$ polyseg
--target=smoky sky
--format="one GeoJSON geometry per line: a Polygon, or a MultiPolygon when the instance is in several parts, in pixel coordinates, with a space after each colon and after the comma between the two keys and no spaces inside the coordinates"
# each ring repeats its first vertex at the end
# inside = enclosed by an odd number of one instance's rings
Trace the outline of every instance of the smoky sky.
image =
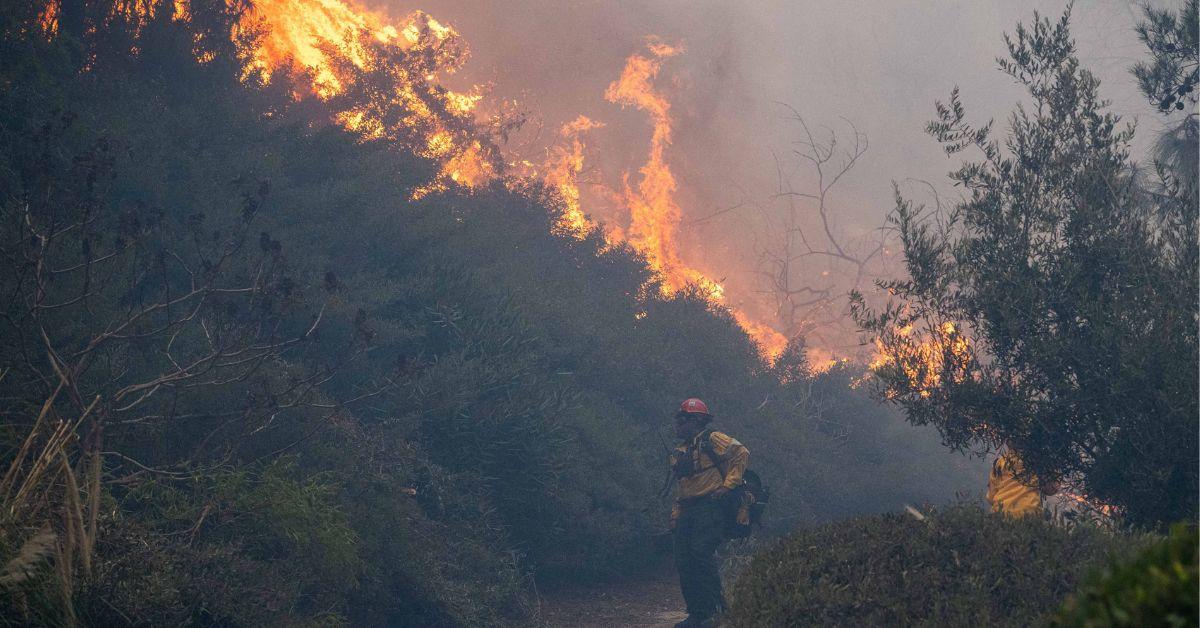
{"type": "MultiPolygon", "coordinates": [[[[769,320],[770,308],[757,275],[764,243],[774,236],[765,215],[782,210],[773,198],[783,179],[796,190],[812,191],[816,175],[793,155],[801,131],[791,110],[802,116],[818,134],[833,130],[845,147],[854,126],[869,141],[869,150],[829,195],[835,236],[848,239],[870,237],[893,206],[893,181],[920,200],[929,191],[910,182],[929,181],[942,194],[955,195],[945,175],[962,159],[947,157],[923,128],[934,115],[934,105],[958,85],[970,119],[981,124],[995,117],[997,132],[1005,132],[1005,118],[1025,94],[997,68],[996,57],[1005,55],[1004,33],[1032,20],[1035,11],[1056,20],[1067,5],[1061,0],[1010,0],[983,2],[913,0],[814,2],[771,0],[720,2],[708,0],[528,0],[503,2],[376,0],[373,4],[399,17],[419,8],[457,29],[473,54],[454,84],[490,83],[490,100],[516,99],[530,112],[532,121],[507,148],[534,157],[564,124],[582,113],[607,125],[588,134],[585,210],[607,220],[621,221],[602,192],[619,188],[624,171],[635,177],[649,147],[650,123],[647,114],[604,101],[604,90],[620,73],[627,56],[644,51],[648,37],[686,47],[685,54],[665,60],[656,84],[671,101],[675,135],[667,156],[680,186],[682,256],[686,261],[727,284],[732,302],[769,320]]],[[[1139,158],[1163,123],[1138,91],[1128,67],[1146,56],[1133,28],[1140,15],[1138,4],[1113,0],[1079,0],[1072,10],[1073,31],[1084,66],[1096,73],[1114,112],[1139,125],[1135,156],[1139,158]]],[[[803,274],[823,272],[816,262],[803,274]]]]}

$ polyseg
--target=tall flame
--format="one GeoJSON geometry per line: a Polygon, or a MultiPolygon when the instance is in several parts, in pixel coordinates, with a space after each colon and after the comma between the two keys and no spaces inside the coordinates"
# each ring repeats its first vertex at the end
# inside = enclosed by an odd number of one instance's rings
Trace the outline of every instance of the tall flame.
{"type": "Polygon", "coordinates": [[[580,114],[574,121],[563,126],[560,131],[560,136],[568,143],[567,147],[556,146],[552,149],[544,179],[546,185],[557,192],[565,205],[563,214],[557,227],[564,232],[580,238],[593,229],[594,225],[587,217],[581,207],[578,179],[584,168],[584,145],[581,137],[583,133],[605,125],[580,114]]]}
{"type": "MultiPolygon", "coordinates": [[[[296,99],[315,97],[333,107],[332,120],[365,139],[400,141],[441,165],[438,177],[414,191],[414,198],[455,186],[472,189],[502,177],[498,148],[475,118],[475,110],[483,95],[479,87],[466,94],[449,91],[436,82],[439,75],[453,73],[464,64],[469,52],[457,31],[419,10],[399,21],[348,0],[256,0],[238,25],[243,40],[254,42],[245,53],[249,59],[247,79],[256,76],[269,83],[282,72],[296,80],[296,99]]],[[[630,55],[620,76],[603,94],[608,101],[648,112],[653,126],[649,154],[635,186],[626,172],[619,201],[629,210],[629,228],[612,227],[605,233],[611,242],[625,240],[638,249],[661,278],[663,293],[670,294],[695,285],[714,303],[726,305],[725,286],[685,263],[680,254],[679,227],[684,212],[674,198],[678,185],[665,155],[672,138],[671,102],[653,86],[664,60],[682,54],[684,48],[652,40],[644,53],[630,55]]],[[[542,182],[561,197],[565,208],[557,230],[581,237],[595,228],[581,207],[578,179],[584,164],[583,134],[604,125],[582,116],[561,128],[562,145],[551,150],[542,182]]],[[[756,340],[764,353],[772,358],[785,350],[787,338],[736,308],[729,308],[738,323],[756,340]]],[[[189,0],[175,0],[175,19],[189,19],[189,0]]],[[[51,29],[57,16],[48,13],[42,20],[51,29]]]]}
{"type": "Polygon", "coordinates": [[[287,67],[312,73],[312,90],[320,96],[327,98],[341,92],[344,87],[342,79],[337,76],[335,59],[330,56],[335,52],[361,69],[366,67],[367,53],[362,44],[362,36],[368,35],[385,44],[397,40],[400,32],[380,15],[361,8],[353,8],[337,0],[256,0],[248,17],[262,26],[264,35],[252,51],[250,65],[268,80],[278,68],[287,67]]]}
{"type": "MultiPolygon", "coordinates": [[[[648,55],[636,54],[629,57],[619,79],[610,84],[605,94],[607,100],[625,106],[632,106],[650,114],[653,129],[648,159],[639,171],[641,178],[636,187],[630,185],[628,172],[624,177],[622,197],[630,213],[630,223],[626,235],[627,241],[644,254],[652,268],[662,276],[664,293],[674,293],[689,285],[699,286],[715,303],[726,304],[725,286],[684,263],[679,253],[678,229],[684,212],[675,200],[677,184],[666,158],[666,149],[671,144],[672,126],[669,100],[653,87],[663,60],[684,53],[684,48],[652,40],[648,47],[648,55]]],[[[734,308],[729,308],[742,328],[759,344],[761,350],[771,359],[781,354],[787,345],[787,338],[767,325],[754,320],[744,312],[734,308]]]]}
{"type": "Polygon", "coordinates": [[[422,12],[416,11],[400,24],[391,24],[386,16],[359,6],[350,6],[340,0],[256,0],[246,19],[246,25],[261,27],[263,35],[251,52],[251,67],[260,71],[268,81],[277,69],[286,66],[311,73],[313,91],[325,99],[343,91],[345,85],[336,68],[346,60],[359,69],[366,69],[371,58],[364,44],[371,40],[408,51],[428,36],[439,42],[458,37],[455,31],[422,12]]]}
{"type": "Polygon", "coordinates": [[[659,72],[662,59],[680,54],[684,49],[653,42],[649,47],[650,56],[634,55],[627,60],[622,76],[608,87],[605,96],[609,101],[627,106],[633,106],[650,114],[653,127],[649,157],[640,170],[641,179],[636,188],[630,187],[628,172],[624,178],[624,200],[630,212],[630,224],[626,233],[628,241],[645,254],[651,266],[662,274],[666,291],[676,292],[689,283],[699,283],[707,287],[720,288],[700,273],[686,266],[679,257],[677,238],[678,226],[682,218],[682,210],[674,199],[677,186],[674,176],[665,158],[665,148],[670,145],[672,131],[669,100],[654,89],[653,82],[659,72]]]}

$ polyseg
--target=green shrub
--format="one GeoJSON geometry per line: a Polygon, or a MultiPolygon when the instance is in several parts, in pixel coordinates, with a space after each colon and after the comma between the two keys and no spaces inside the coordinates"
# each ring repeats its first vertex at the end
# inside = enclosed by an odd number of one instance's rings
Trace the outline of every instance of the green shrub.
{"type": "Polygon", "coordinates": [[[1169,537],[1147,548],[1130,561],[1110,565],[1107,569],[1093,573],[1078,592],[1069,598],[1054,621],[1054,625],[1086,627],[1109,626],[1196,626],[1200,608],[1200,577],[1198,573],[1198,543],[1196,526],[1176,524],[1172,529],[1169,537]]]}
{"type": "Polygon", "coordinates": [[[294,457],[285,456],[265,465],[242,464],[234,470],[218,469],[184,478],[147,480],[129,490],[116,490],[101,520],[95,572],[80,581],[75,599],[81,619],[96,626],[124,622],[166,626],[200,620],[239,625],[345,625],[343,595],[354,587],[363,567],[355,532],[337,497],[338,486],[327,476],[302,474],[294,457]]]}
{"type": "Polygon", "coordinates": [[[797,626],[808,625],[901,626],[994,625],[1028,626],[1044,623],[1076,585],[1085,570],[1130,541],[1092,528],[1063,529],[1036,518],[1014,519],[988,513],[969,503],[932,512],[924,521],[903,513],[856,518],[797,533],[758,554],[735,586],[728,618],[731,626],[797,626]]]}

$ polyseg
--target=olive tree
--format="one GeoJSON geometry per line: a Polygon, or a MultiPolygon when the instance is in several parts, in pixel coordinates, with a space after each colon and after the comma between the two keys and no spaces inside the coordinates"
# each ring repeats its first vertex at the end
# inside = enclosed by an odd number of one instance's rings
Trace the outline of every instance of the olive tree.
{"type": "Polygon", "coordinates": [[[1079,64],[1069,30],[1070,9],[1057,22],[1039,17],[1007,39],[1008,58],[999,60],[1000,70],[1025,87],[1031,100],[1011,113],[1007,135],[997,139],[990,125],[970,125],[956,89],[927,129],[951,155],[974,150],[981,156],[949,175],[964,192],[959,202],[927,209],[898,194],[893,221],[903,245],[908,278],[880,283],[895,299],[885,307],[873,310],[856,294],[852,306],[858,324],[874,338],[882,354],[875,368],[877,393],[904,408],[911,423],[937,425],[947,444],[956,449],[992,449],[1005,442],[1021,453],[1031,474],[1065,481],[1069,488],[1118,509],[1130,523],[1148,525],[1197,515],[1197,208],[1195,191],[1176,184],[1150,186],[1129,155],[1133,129],[1107,110],[1096,78],[1079,64]]]}

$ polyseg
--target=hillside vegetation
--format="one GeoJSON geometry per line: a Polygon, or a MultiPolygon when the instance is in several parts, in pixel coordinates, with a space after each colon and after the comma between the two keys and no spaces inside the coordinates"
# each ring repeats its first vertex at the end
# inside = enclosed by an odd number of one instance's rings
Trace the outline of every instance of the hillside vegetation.
{"type": "Polygon", "coordinates": [[[267,85],[245,70],[225,2],[193,3],[190,19],[130,14],[111,2],[90,2],[79,35],[47,33],[41,25],[47,2],[0,4],[0,473],[0,617],[11,624],[273,625],[518,625],[532,620],[534,587],[633,572],[656,561],[655,539],[664,529],[666,504],[655,497],[665,469],[659,432],[681,398],[702,394],[719,416],[717,424],[745,442],[774,492],[771,518],[778,529],[947,497],[982,480],[965,461],[942,450],[935,432],[914,429],[849,385],[861,374],[845,366],[815,377],[797,355],[770,366],[728,313],[692,290],[666,296],[636,250],[607,246],[600,232],[579,239],[555,229],[563,203],[537,185],[502,181],[472,192],[453,187],[413,199],[438,170],[409,137],[368,140],[329,122],[331,113],[320,100],[296,99],[282,72],[267,85]]]}

